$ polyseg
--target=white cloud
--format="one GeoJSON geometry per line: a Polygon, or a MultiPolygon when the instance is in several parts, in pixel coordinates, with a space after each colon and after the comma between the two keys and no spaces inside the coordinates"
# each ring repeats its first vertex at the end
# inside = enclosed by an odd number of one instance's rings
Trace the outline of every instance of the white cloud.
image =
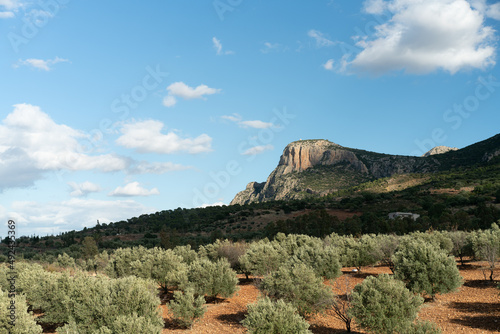
{"type": "Polygon", "coordinates": [[[500,4],[499,2],[489,5],[487,4],[486,0],[471,0],[470,2],[472,7],[487,17],[492,18],[496,20],[500,20],[500,4]]]}
{"type": "Polygon", "coordinates": [[[333,70],[334,59],[333,61],[333,59],[329,59],[326,63],[322,65],[324,69],[329,70],[333,70]]]}
{"type": "Polygon", "coordinates": [[[332,46],[336,44],[336,42],[330,40],[324,36],[324,34],[319,31],[313,29],[308,31],[308,36],[315,39],[317,47],[325,47],[332,46]]]}
{"type": "Polygon", "coordinates": [[[167,107],[171,107],[175,105],[177,102],[176,98],[174,96],[168,95],[164,97],[163,101],[163,105],[167,107]]]}
{"type": "Polygon", "coordinates": [[[0,125],[0,189],[11,187],[22,187],[32,185],[34,181],[42,177],[45,172],[61,170],[89,170],[96,169],[107,172],[125,169],[129,163],[127,159],[110,154],[94,155],[87,154],[79,141],[88,138],[85,134],[68,126],[56,123],[45,113],[41,111],[39,107],[26,104],[18,104],[14,106],[14,111],[7,115],[0,125]]]}
{"type": "Polygon", "coordinates": [[[2,7],[7,10],[14,10],[24,5],[20,2],[22,1],[14,0],[0,0],[0,7],[2,7]]]}
{"type": "Polygon", "coordinates": [[[372,14],[376,15],[381,14],[385,11],[387,7],[387,3],[383,0],[366,0],[364,3],[364,9],[366,13],[372,14]]]}
{"type": "Polygon", "coordinates": [[[179,135],[172,131],[165,134],[161,132],[164,126],[162,122],[155,120],[148,120],[132,123],[124,124],[120,130],[122,134],[116,141],[117,144],[128,148],[132,148],[141,153],[154,153],[167,154],[181,152],[187,152],[193,154],[212,151],[211,146],[212,138],[205,134],[203,134],[195,138],[181,138],[179,135]]]}
{"type": "Polygon", "coordinates": [[[133,200],[111,200],[107,201],[81,198],[72,198],[68,200],[60,202],[47,202],[17,201],[12,203],[9,211],[5,215],[2,220],[13,219],[17,222],[17,228],[16,232],[20,235],[30,235],[35,234],[39,235],[52,234],[57,234],[61,232],[73,230],[80,230],[84,227],[91,227],[96,225],[97,219],[102,223],[116,222],[147,213],[156,212],[155,208],[146,207],[139,203],[133,200]]]}
{"type": "Polygon", "coordinates": [[[168,95],[164,98],[163,102],[164,106],[169,107],[174,106],[177,102],[176,97],[180,97],[186,100],[193,99],[201,99],[208,95],[212,95],[220,92],[220,89],[211,88],[203,84],[200,85],[195,88],[190,87],[182,82],[175,82],[167,87],[168,95]]]}
{"type": "Polygon", "coordinates": [[[141,186],[140,186],[139,182],[132,182],[127,184],[123,187],[118,187],[110,193],[108,194],[111,196],[143,196],[158,195],[159,193],[158,189],[154,188],[150,190],[146,189],[141,186]]]}
{"type": "Polygon", "coordinates": [[[154,162],[150,163],[150,162],[143,161],[134,166],[130,167],[128,173],[131,174],[161,174],[169,172],[176,171],[188,170],[194,168],[191,166],[187,166],[179,164],[175,164],[170,162],[154,162]]]}
{"type": "Polygon", "coordinates": [[[81,196],[85,196],[90,193],[94,192],[98,192],[102,190],[101,189],[99,185],[92,183],[88,181],[85,181],[85,182],[77,184],[76,182],[68,182],[68,184],[71,188],[73,191],[69,194],[72,196],[77,197],[81,196]]]}
{"type": "Polygon", "coordinates": [[[231,115],[227,115],[221,116],[221,118],[229,120],[234,122],[238,122],[242,120],[242,117],[239,115],[235,113],[236,114],[231,115]]]}
{"type": "Polygon", "coordinates": [[[266,54],[272,52],[278,52],[287,51],[288,49],[288,48],[278,43],[274,43],[266,42],[264,44],[264,48],[260,50],[262,53],[266,54]]]}
{"type": "Polygon", "coordinates": [[[9,11],[2,11],[4,12],[0,12],[0,19],[13,18],[15,16],[13,12],[9,11]]]}
{"type": "Polygon", "coordinates": [[[223,51],[221,42],[215,37],[213,37],[212,40],[214,48],[216,51],[217,55],[229,55],[234,54],[234,52],[229,50],[223,51]]]}
{"type": "Polygon", "coordinates": [[[268,122],[264,122],[259,120],[250,120],[248,121],[243,121],[239,122],[240,126],[244,127],[248,127],[260,129],[269,128],[273,126],[273,124],[268,122]]]}
{"type": "Polygon", "coordinates": [[[476,68],[483,69],[495,63],[494,30],[490,27],[484,25],[484,16],[479,10],[471,8],[470,3],[465,0],[390,0],[386,1],[365,1],[365,11],[373,13],[379,13],[384,10],[390,12],[392,16],[388,22],[376,26],[376,33],[373,39],[367,38],[358,41],[357,46],[363,49],[349,64],[358,70],[379,74],[390,71],[403,70],[408,73],[428,73],[438,69],[442,69],[453,74],[462,69],[469,68],[476,68]]]}
{"type": "Polygon", "coordinates": [[[270,128],[274,126],[273,123],[265,122],[258,120],[251,120],[243,121],[241,115],[240,115],[236,113],[232,115],[227,115],[221,116],[222,119],[226,119],[236,123],[241,127],[246,128],[250,127],[252,128],[261,129],[270,128]]]}
{"type": "Polygon", "coordinates": [[[268,150],[270,150],[274,149],[273,145],[267,144],[269,145],[265,145],[255,146],[253,147],[248,149],[241,154],[243,155],[257,155],[262,153],[268,150]]]}
{"type": "Polygon", "coordinates": [[[37,59],[32,58],[24,60],[20,59],[19,60],[15,65],[14,63],[14,67],[25,66],[32,67],[40,70],[49,71],[52,69],[52,65],[63,62],[70,62],[68,61],[70,60],[57,57],[56,58],[47,60],[37,59]]]}
{"type": "Polygon", "coordinates": [[[496,3],[491,5],[490,5],[486,13],[487,16],[496,20],[500,20],[500,3],[496,3]]]}

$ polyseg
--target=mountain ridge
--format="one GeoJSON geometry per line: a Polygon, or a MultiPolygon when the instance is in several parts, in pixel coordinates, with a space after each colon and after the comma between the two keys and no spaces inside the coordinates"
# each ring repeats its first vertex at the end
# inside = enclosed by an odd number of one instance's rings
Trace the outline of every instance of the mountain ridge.
{"type": "Polygon", "coordinates": [[[300,199],[306,196],[322,196],[343,189],[359,185],[363,183],[397,175],[417,173],[430,173],[482,163],[487,163],[500,155],[500,133],[492,137],[459,150],[447,150],[441,153],[421,157],[386,154],[345,147],[323,139],[293,141],[284,148],[277,167],[271,173],[265,182],[250,182],[244,190],[236,194],[230,204],[244,204],[274,200],[300,199]]]}

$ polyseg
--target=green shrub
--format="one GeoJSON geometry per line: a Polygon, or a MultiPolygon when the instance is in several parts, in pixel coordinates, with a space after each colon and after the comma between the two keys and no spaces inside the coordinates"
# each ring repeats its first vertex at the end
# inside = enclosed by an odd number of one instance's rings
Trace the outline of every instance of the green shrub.
{"type": "Polygon", "coordinates": [[[402,280],[410,290],[416,293],[426,293],[434,298],[437,293],[447,293],[456,289],[462,285],[462,279],[453,256],[449,256],[446,252],[430,244],[417,240],[406,240],[395,254],[393,258],[395,267],[394,270],[396,279],[402,280]]]}
{"type": "Polygon", "coordinates": [[[361,267],[375,264],[382,259],[382,253],[376,240],[376,239],[371,236],[367,236],[361,239],[357,239],[351,236],[341,236],[333,233],[325,238],[325,244],[335,247],[339,255],[340,262],[343,267],[355,267],[361,270],[361,267]]]}
{"type": "Polygon", "coordinates": [[[251,244],[245,254],[240,257],[240,262],[243,269],[244,270],[260,276],[265,275],[276,270],[285,262],[288,257],[287,251],[276,242],[271,242],[264,240],[259,241],[251,244]]]}
{"type": "Polygon", "coordinates": [[[161,333],[163,322],[158,307],[160,303],[157,293],[156,286],[153,282],[130,276],[125,278],[113,279],[100,276],[92,277],[77,271],[74,277],[70,277],[68,273],[50,273],[43,270],[40,266],[34,264],[30,267],[20,266],[19,277],[19,289],[26,292],[28,301],[34,309],[39,309],[45,314],[37,319],[41,323],[67,324],[59,329],[60,333],[92,334],[97,330],[105,327],[115,333],[134,333],[134,328],[142,326],[146,328],[157,328],[147,332],[152,333],[161,333]],[[125,321],[118,327],[120,317],[127,317],[132,329],[127,331],[115,330],[119,328],[123,328],[125,321]],[[79,331],[74,331],[75,326],[79,331]]]}
{"type": "Polygon", "coordinates": [[[498,258],[500,257],[500,230],[497,224],[493,223],[491,229],[480,231],[474,232],[471,237],[472,245],[474,252],[475,256],[480,259],[488,262],[490,271],[490,281],[494,281],[494,272],[498,258]]]}
{"type": "Polygon", "coordinates": [[[282,300],[272,301],[267,297],[259,300],[257,303],[248,305],[248,313],[246,317],[241,323],[247,328],[249,334],[266,334],[270,333],[279,334],[307,334],[312,332],[308,330],[309,324],[298,314],[296,309],[293,305],[282,300]]]}
{"type": "Polygon", "coordinates": [[[327,246],[323,247],[318,247],[302,246],[296,250],[290,261],[295,262],[301,262],[311,267],[317,275],[329,279],[333,279],[339,277],[342,273],[338,255],[335,248],[327,246]]]}
{"type": "Polygon", "coordinates": [[[76,266],[75,261],[74,259],[67,254],[65,253],[61,254],[58,255],[57,262],[58,265],[65,268],[73,268],[76,266]]]}
{"type": "Polygon", "coordinates": [[[198,256],[197,252],[195,250],[191,249],[191,245],[186,245],[184,246],[177,246],[173,249],[173,253],[181,257],[184,263],[189,264],[196,260],[198,256]]]}
{"type": "Polygon", "coordinates": [[[114,254],[106,269],[106,273],[111,277],[125,277],[131,275],[146,279],[151,278],[160,284],[164,290],[178,287],[186,283],[186,276],[187,265],[183,262],[183,258],[170,249],[165,250],[157,247],[150,249],[140,246],[138,247],[117,249],[114,254]]]}
{"type": "Polygon", "coordinates": [[[36,323],[31,312],[28,312],[28,307],[24,295],[17,293],[14,299],[9,298],[8,293],[0,290],[0,334],[38,334],[42,333],[42,328],[38,325],[36,323]],[[15,314],[15,319],[14,326],[12,325],[11,312],[9,308],[12,307],[11,300],[14,300],[15,314]]]}
{"type": "Polygon", "coordinates": [[[297,309],[300,315],[307,316],[325,310],[328,306],[332,305],[334,296],[332,290],[323,284],[322,278],[318,276],[312,268],[303,263],[286,262],[281,268],[265,277],[261,283],[260,288],[266,295],[275,300],[281,299],[294,305],[297,309]]]}
{"type": "Polygon", "coordinates": [[[412,326],[409,332],[409,334],[440,334],[441,332],[440,328],[437,327],[437,325],[431,322],[427,321],[417,321],[416,323],[412,324],[412,326]]]}
{"type": "Polygon", "coordinates": [[[212,262],[207,259],[199,259],[190,264],[187,271],[188,286],[193,288],[195,293],[199,295],[206,295],[209,297],[216,297],[229,298],[236,292],[237,288],[238,279],[235,271],[231,269],[230,265],[226,259],[220,259],[215,262],[212,262]]]}
{"type": "Polygon", "coordinates": [[[172,312],[177,323],[181,326],[186,328],[191,327],[195,320],[202,317],[206,310],[204,306],[205,300],[203,296],[195,297],[194,290],[187,288],[185,292],[179,291],[174,291],[174,300],[170,300],[169,307],[172,312]]]}
{"type": "Polygon", "coordinates": [[[350,312],[359,326],[371,333],[381,334],[392,333],[407,333],[410,329],[419,309],[423,302],[423,298],[412,293],[406,288],[403,282],[394,279],[390,276],[386,274],[382,274],[377,277],[371,276],[367,278],[360,284],[355,287],[351,296],[352,299],[350,312]]]}
{"type": "Polygon", "coordinates": [[[455,256],[460,258],[461,264],[464,267],[464,257],[467,256],[473,255],[472,246],[470,235],[470,233],[463,231],[451,231],[453,232],[448,232],[448,236],[452,242],[453,248],[452,246],[451,254],[455,256]]]}

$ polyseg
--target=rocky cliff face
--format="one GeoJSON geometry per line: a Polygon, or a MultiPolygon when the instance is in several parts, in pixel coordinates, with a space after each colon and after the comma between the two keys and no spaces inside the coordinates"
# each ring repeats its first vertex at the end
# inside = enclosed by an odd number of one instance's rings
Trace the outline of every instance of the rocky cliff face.
{"type": "Polygon", "coordinates": [[[382,177],[390,176],[397,173],[407,173],[413,171],[417,158],[392,156],[359,150],[348,149],[326,140],[308,140],[293,142],[286,146],[280,159],[279,164],[264,183],[251,182],[247,185],[246,189],[236,195],[230,204],[244,204],[272,200],[282,200],[298,198],[304,193],[315,194],[325,194],[331,191],[343,188],[346,184],[345,178],[340,177],[339,172],[355,175],[357,179],[366,180],[382,177]],[[311,173],[305,174],[315,176],[316,185],[305,184],[301,176],[307,171],[311,173]],[[323,171],[317,175],[310,174],[321,167],[326,167],[327,172],[323,171]],[[320,183],[327,183],[333,186],[333,189],[324,189],[320,183]],[[335,180],[336,175],[340,180],[335,180]]]}
{"type": "Polygon", "coordinates": [[[238,193],[230,204],[243,204],[273,200],[299,199],[309,195],[320,196],[381,178],[388,177],[399,174],[418,173],[427,173],[448,170],[452,168],[469,166],[480,163],[489,163],[497,161],[500,154],[500,134],[459,150],[447,147],[437,147],[426,153],[424,157],[402,156],[383,154],[344,147],[325,140],[309,140],[293,142],[286,146],[280,158],[279,164],[269,176],[266,182],[261,183],[253,182],[249,183],[244,191],[238,193]]]}

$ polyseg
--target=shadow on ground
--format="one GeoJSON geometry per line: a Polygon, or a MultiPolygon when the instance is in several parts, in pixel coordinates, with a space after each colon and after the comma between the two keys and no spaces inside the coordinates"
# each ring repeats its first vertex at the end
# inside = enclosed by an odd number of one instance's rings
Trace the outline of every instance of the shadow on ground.
{"type": "Polygon", "coordinates": [[[242,311],[239,312],[230,314],[222,314],[216,317],[218,320],[224,323],[231,325],[241,325],[241,322],[245,317],[247,313],[248,312],[242,311]]]}

